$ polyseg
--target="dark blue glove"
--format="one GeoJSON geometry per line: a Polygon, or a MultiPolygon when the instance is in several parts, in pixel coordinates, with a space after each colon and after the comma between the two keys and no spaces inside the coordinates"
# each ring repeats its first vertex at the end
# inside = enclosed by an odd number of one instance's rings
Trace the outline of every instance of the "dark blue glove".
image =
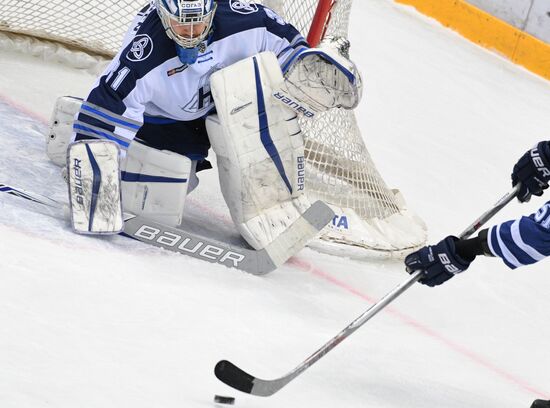
{"type": "Polygon", "coordinates": [[[406,257],[405,262],[407,272],[411,274],[419,270],[424,271],[424,276],[418,281],[428,286],[433,287],[443,283],[457,274],[466,270],[469,266],[470,262],[463,260],[456,252],[455,242],[459,239],[453,236],[449,236],[434,246],[426,246],[406,257]]]}
{"type": "Polygon", "coordinates": [[[544,189],[548,188],[548,182],[550,179],[550,141],[539,142],[537,146],[527,152],[522,156],[514,167],[511,177],[513,186],[521,182],[521,186],[517,196],[520,202],[530,201],[531,195],[541,196],[544,189]]]}

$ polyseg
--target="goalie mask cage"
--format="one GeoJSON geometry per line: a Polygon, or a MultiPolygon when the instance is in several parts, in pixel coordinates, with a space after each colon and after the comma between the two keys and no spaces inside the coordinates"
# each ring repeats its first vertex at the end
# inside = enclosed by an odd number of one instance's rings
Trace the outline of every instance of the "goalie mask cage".
{"type": "MultiPolygon", "coordinates": [[[[322,199],[333,207],[337,217],[323,232],[322,237],[309,245],[322,251],[353,257],[399,257],[423,245],[426,239],[426,230],[424,222],[408,209],[399,192],[388,188],[376,168],[367,150],[353,111],[334,109],[318,115],[312,120],[302,118],[300,122],[304,135],[306,155],[306,186],[311,199],[322,199]]],[[[0,30],[27,36],[32,43],[36,39],[53,41],[90,54],[110,58],[117,52],[129,24],[146,2],[137,0],[33,0],[24,4],[13,0],[0,0],[0,30]]],[[[290,22],[306,36],[311,45],[315,46],[326,36],[347,37],[352,0],[263,0],[258,2],[270,7],[290,22]]],[[[17,41],[7,37],[12,45],[21,41],[19,35],[17,41]]],[[[73,58],[80,60],[73,65],[82,67],[82,58],[73,58]]],[[[243,0],[229,0],[238,3],[251,3],[243,0]]]]}

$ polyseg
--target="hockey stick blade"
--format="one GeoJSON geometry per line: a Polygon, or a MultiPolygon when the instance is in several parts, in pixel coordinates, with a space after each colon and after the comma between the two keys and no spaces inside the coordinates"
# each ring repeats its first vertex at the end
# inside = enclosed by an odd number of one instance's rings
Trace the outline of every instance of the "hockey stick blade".
{"type": "MultiPolygon", "coordinates": [[[[218,363],[215,368],[215,374],[218,379],[233,388],[252,395],[261,396],[269,396],[274,394],[322,358],[343,341],[357,330],[399,296],[407,290],[422,277],[423,271],[416,272],[374,304],[336,335],[286,375],[273,380],[262,380],[247,373],[229,361],[223,360],[218,363]]],[[[512,200],[516,195],[518,190],[516,186],[465,230],[459,235],[461,239],[469,237],[512,200]]]]}
{"type": "Polygon", "coordinates": [[[217,378],[226,384],[240,391],[247,393],[251,393],[254,383],[255,378],[230,362],[226,360],[222,360],[217,363],[214,371],[217,378]]]}
{"type": "Polygon", "coordinates": [[[218,379],[227,385],[242,392],[257,396],[267,397],[272,395],[281,389],[297,375],[287,376],[274,380],[264,380],[254,377],[227,360],[222,360],[217,363],[215,367],[215,374],[218,379]]]}

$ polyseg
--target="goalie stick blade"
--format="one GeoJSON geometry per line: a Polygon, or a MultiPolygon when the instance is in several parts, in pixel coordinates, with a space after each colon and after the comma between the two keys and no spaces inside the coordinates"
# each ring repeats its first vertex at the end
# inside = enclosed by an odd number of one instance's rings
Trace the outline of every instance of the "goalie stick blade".
{"type": "Polygon", "coordinates": [[[7,198],[9,197],[26,200],[24,202],[34,210],[40,213],[59,219],[65,219],[68,213],[68,209],[67,205],[40,194],[35,193],[15,187],[0,183],[0,193],[5,193],[7,198]]]}
{"type": "Polygon", "coordinates": [[[322,228],[327,225],[334,215],[333,211],[322,201],[317,201],[306,212],[265,248],[260,250],[251,249],[243,240],[242,245],[236,245],[210,238],[206,234],[188,230],[184,225],[177,228],[163,225],[138,216],[128,216],[124,224],[124,234],[140,241],[171,251],[194,257],[212,263],[217,263],[228,267],[235,268],[256,275],[264,275],[276,269],[303,248],[308,241],[316,236],[322,228]]]}
{"type": "Polygon", "coordinates": [[[265,250],[256,250],[245,247],[244,241],[242,246],[235,245],[209,238],[194,231],[187,230],[183,227],[175,228],[151,221],[139,216],[132,216],[125,220],[123,233],[127,236],[148,244],[170,251],[193,257],[207,262],[220,264],[228,267],[235,268],[256,275],[262,275],[275,270],[277,266],[265,250]]]}
{"type": "MultiPolygon", "coordinates": [[[[247,246],[245,242],[241,245],[236,245],[224,241],[207,238],[208,234],[203,234],[181,228],[175,228],[163,225],[138,216],[124,214],[124,228],[121,234],[145,243],[171,251],[194,257],[208,262],[221,264],[225,266],[235,268],[256,275],[264,275],[276,269],[303,248],[308,241],[316,236],[332,219],[334,215],[333,211],[323,201],[317,201],[279,236],[263,250],[255,250],[247,246]]],[[[26,201],[36,205],[42,210],[47,209],[52,211],[52,216],[63,219],[67,217],[66,205],[45,196],[0,183],[0,192],[26,201]]]]}

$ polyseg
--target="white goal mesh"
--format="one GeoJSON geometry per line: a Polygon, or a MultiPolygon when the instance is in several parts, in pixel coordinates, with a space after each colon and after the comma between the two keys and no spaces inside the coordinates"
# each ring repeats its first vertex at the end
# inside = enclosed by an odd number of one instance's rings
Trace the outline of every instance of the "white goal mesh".
{"type": "MultiPolygon", "coordinates": [[[[367,150],[353,112],[336,109],[316,116],[315,120],[302,119],[301,124],[305,137],[307,169],[306,178],[307,189],[312,198],[324,200],[334,208],[337,216],[333,224],[326,229],[321,241],[313,245],[326,251],[342,253],[352,256],[400,256],[424,243],[426,236],[424,223],[407,210],[400,195],[388,188],[378,172],[367,150]]],[[[127,28],[136,14],[147,2],[136,0],[70,0],[36,0],[26,1],[0,0],[0,31],[7,31],[62,43],[90,53],[110,57],[117,52],[127,28]]],[[[347,37],[352,0],[266,0],[257,2],[267,4],[307,36],[320,2],[333,6],[330,13],[319,21],[328,36],[347,37]]]]}

